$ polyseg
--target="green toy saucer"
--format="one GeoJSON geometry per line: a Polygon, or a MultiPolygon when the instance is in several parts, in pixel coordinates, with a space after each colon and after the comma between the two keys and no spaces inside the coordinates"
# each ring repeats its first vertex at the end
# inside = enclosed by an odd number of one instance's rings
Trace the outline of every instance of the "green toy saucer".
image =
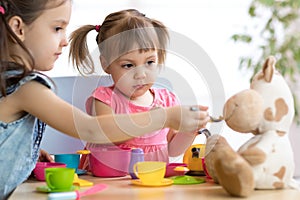
{"type": "Polygon", "coordinates": [[[74,186],[70,186],[72,187],[68,189],[51,189],[46,185],[42,185],[44,186],[40,186],[35,189],[39,192],[49,193],[56,192],[68,192],[73,191],[79,189],[79,187],[72,185],[74,186]]]}
{"type": "Polygon", "coordinates": [[[183,185],[194,184],[198,184],[205,183],[206,182],[204,178],[195,177],[186,175],[182,176],[174,176],[169,178],[174,181],[173,184],[176,185],[183,185]]]}

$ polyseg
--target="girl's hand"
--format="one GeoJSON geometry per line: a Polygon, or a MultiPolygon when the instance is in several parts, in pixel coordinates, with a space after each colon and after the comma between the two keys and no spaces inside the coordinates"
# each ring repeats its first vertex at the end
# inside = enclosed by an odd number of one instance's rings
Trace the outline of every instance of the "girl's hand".
{"type": "Polygon", "coordinates": [[[179,106],[171,107],[166,109],[167,113],[167,126],[174,129],[179,131],[180,132],[193,132],[205,127],[206,125],[209,121],[210,119],[208,111],[207,113],[208,108],[207,106],[203,106],[199,105],[200,106],[191,106],[193,107],[185,106],[179,106]]]}
{"type": "Polygon", "coordinates": [[[44,150],[42,150],[41,148],[39,157],[38,161],[41,162],[54,162],[54,161],[50,154],[44,150]]]}

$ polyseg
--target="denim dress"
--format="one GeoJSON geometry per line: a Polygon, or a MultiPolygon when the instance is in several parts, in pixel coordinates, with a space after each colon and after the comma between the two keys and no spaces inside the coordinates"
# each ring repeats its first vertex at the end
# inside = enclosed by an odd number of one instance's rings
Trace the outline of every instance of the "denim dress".
{"type": "MultiPolygon", "coordinates": [[[[13,122],[7,123],[0,121],[0,199],[7,199],[14,189],[28,178],[33,170],[38,159],[41,141],[46,124],[28,113],[21,118],[13,122]]],[[[42,74],[33,72],[14,85],[7,88],[7,95],[8,95],[16,91],[21,86],[30,81],[36,81],[44,85],[50,89],[54,87],[49,78],[42,74]]],[[[0,102],[3,96],[0,95],[0,102]]],[[[9,73],[13,73],[11,70],[9,73]]],[[[15,71],[13,72],[17,73],[19,72],[15,71]]]]}

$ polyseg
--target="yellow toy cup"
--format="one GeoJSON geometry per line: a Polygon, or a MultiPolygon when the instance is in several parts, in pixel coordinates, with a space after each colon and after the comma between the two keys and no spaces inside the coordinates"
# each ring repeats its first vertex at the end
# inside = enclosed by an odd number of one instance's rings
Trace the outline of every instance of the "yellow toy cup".
{"type": "Polygon", "coordinates": [[[55,190],[60,190],[69,189],[72,187],[74,178],[75,170],[74,168],[47,168],[45,169],[46,181],[47,185],[50,189],[55,190]]]}
{"type": "Polygon", "coordinates": [[[162,182],[164,178],[166,170],[166,164],[165,162],[155,161],[146,161],[142,162],[138,162],[134,165],[133,170],[136,176],[140,179],[143,184],[158,184],[162,182]]]}

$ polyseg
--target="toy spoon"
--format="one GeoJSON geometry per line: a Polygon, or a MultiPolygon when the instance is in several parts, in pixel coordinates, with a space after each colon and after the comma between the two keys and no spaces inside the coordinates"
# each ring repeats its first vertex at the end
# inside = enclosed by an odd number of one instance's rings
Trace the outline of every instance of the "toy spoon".
{"type": "Polygon", "coordinates": [[[224,120],[225,119],[221,116],[218,117],[220,118],[214,118],[216,117],[209,116],[210,118],[210,122],[220,122],[224,120]]]}
{"type": "MultiPolygon", "coordinates": [[[[210,122],[220,122],[224,120],[225,119],[221,116],[218,117],[218,118],[210,116],[209,115],[210,119],[210,122]]],[[[189,108],[191,109],[189,110],[193,111],[197,111],[200,109],[198,108],[193,106],[189,108]]]]}
{"type": "Polygon", "coordinates": [[[48,196],[48,200],[55,200],[72,199],[79,199],[84,196],[96,193],[103,190],[107,188],[107,185],[105,184],[98,184],[82,192],[80,192],[77,190],[73,192],[68,192],[50,193],[48,196]]]}

